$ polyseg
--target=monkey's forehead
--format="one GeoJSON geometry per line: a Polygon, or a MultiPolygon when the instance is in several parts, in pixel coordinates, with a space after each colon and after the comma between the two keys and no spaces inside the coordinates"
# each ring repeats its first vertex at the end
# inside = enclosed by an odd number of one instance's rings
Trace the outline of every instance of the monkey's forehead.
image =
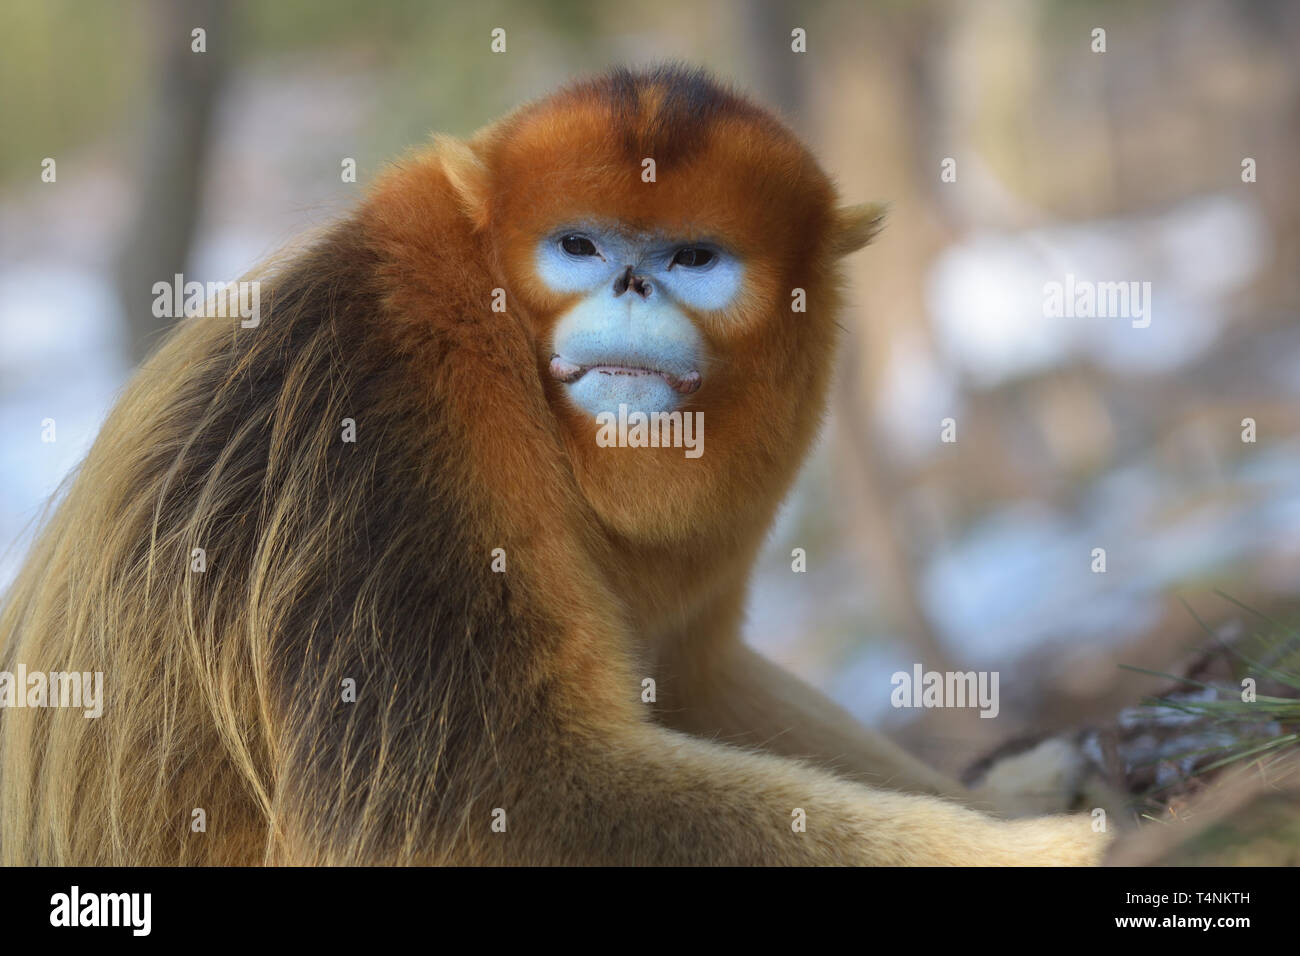
{"type": "Polygon", "coordinates": [[[649,234],[710,234],[739,246],[760,237],[768,249],[777,230],[792,239],[826,221],[834,203],[834,189],[807,149],[790,133],[757,108],[717,109],[679,129],[672,124],[678,115],[648,96],[637,109],[617,112],[609,101],[582,100],[548,103],[517,116],[496,136],[488,158],[493,180],[493,219],[525,226],[535,232],[568,221],[586,219],[619,222],[649,234]]]}
{"type": "Polygon", "coordinates": [[[619,67],[575,83],[515,113],[515,119],[526,121],[534,120],[556,128],[580,117],[591,117],[609,140],[621,142],[628,154],[636,156],[654,154],[665,167],[690,154],[712,127],[724,119],[742,120],[764,129],[767,140],[784,140],[797,144],[797,140],[772,114],[720,82],[703,70],[674,63],[636,70],[619,67]]]}

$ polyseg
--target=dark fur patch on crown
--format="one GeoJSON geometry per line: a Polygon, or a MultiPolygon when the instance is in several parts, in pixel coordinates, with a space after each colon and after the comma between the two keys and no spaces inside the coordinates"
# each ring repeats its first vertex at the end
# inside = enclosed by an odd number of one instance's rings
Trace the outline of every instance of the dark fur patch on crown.
{"type": "Polygon", "coordinates": [[[675,64],[664,64],[646,69],[616,68],[572,88],[574,95],[606,102],[610,112],[612,135],[621,137],[628,154],[636,159],[653,158],[660,168],[686,159],[700,147],[709,128],[723,115],[743,116],[788,136],[771,116],[716,80],[704,69],[675,64]],[[660,94],[657,105],[651,93],[660,94]]]}

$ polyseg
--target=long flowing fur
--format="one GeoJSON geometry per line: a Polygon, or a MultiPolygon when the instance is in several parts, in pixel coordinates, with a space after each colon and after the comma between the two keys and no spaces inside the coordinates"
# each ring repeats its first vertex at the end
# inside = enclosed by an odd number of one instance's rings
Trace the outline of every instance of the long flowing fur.
{"type": "MultiPolygon", "coordinates": [[[[667,730],[640,698],[643,676],[721,688],[728,681],[700,677],[735,649],[747,567],[822,415],[838,299],[834,258],[871,238],[875,211],[836,212],[833,190],[802,147],[770,118],[695,72],[613,73],[522,111],[465,144],[446,141],[395,166],[354,214],[299,253],[265,270],[259,327],[205,316],[184,320],[131,382],[32,550],[0,611],[0,669],[103,671],[107,705],[99,720],[69,710],[19,709],[0,712],[0,861],[11,864],[582,862],[967,862],[1091,858],[1098,850],[1076,821],[1003,824],[937,799],[876,792],[797,762],[667,730]],[[561,306],[530,284],[524,253],[538,222],[565,215],[564,202],[623,210],[632,222],[709,220],[733,234],[751,266],[744,308],[726,322],[697,316],[720,363],[709,401],[710,452],[693,471],[674,449],[598,456],[544,375],[549,327],[561,306]],[[664,160],[655,192],[642,190],[636,156],[649,149],[664,160]],[[801,840],[789,828],[791,807],[804,807],[820,828],[801,840]],[[795,285],[809,290],[810,314],[791,315],[787,295],[795,285]],[[665,665],[689,638],[699,646],[698,665],[665,665]],[[496,288],[509,289],[508,312],[490,311],[496,288]],[[356,442],[342,441],[345,418],[355,421],[356,442]],[[510,819],[505,832],[490,827],[499,810],[510,819]]],[[[745,707],[716,702],[699,713],[787,713],[754,697],[756,685],[735,684],[745,707]]]]}
{"type": "MultiPolygon", "coordinates": [[[[524,602],[488,564],[490,549],[509,540],[487,533],[491,521],[436,395],[411,389],[415,342],[404,356],[387,333],[375,284],[375,256],[349,221],[271,279],[270,306],[258,330],[235,330],[219,319],[191,318],[140,372],[114,411],[6,599],[1,624],[4,670],[21,661],[43,668],[106,672],[108,708],[98,721],[67,711],[11,710],[0,717],[3,788],[1,842],[5,862],[252,862],[270,858],[283,838],[284,804],[316,791],[329,800],[297,812],[325,832],[345,830],[383,804],[383,813],[422,816],[422,830],[437,829],[436,809],[468,808],[452,795],[476,785],[439,768],[491,749],[490,730],[504,734],[523,714],[501,713],[530,692],[526,656],[511,645],[524,602]],[[406,768],[386,766],[390,752],[431,768],[421,787],[389,800],[406,768]],[[204,808],[214,836],[191,834],[191,811],[204,808]],[[362,688],[355,705],[341,702],[344,677],[362,688]],[[341,442],[344,418],[357,420],[361,440],[341,442]],[[191,571],[191,551],[205,549],[206,571],[191,571]]],[[[340,835],[338,858],[395,853],[401,846],[352,846],[340,835]]],[[[358,833],[397,835],[412,830],[404,815],[358,833]]]]}

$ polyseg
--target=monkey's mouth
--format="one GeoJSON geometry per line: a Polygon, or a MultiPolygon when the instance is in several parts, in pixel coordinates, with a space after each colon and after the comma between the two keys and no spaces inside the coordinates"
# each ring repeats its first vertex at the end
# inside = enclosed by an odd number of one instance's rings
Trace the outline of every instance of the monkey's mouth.
{"type": "Polygon", "coordinates": [[[701,384],[701,377],[698,371],[691,371],[679,376],[661,369],[613,364],[603,364],[581,365],[570,362],[557,355],[553,355],[550,362],[550,370],[552,377],[562,384],[572,384],[589,373],[613,376],[642,377],[658,376],[672,389],[679,394],[688,395],[698,390],[701,384]]]}

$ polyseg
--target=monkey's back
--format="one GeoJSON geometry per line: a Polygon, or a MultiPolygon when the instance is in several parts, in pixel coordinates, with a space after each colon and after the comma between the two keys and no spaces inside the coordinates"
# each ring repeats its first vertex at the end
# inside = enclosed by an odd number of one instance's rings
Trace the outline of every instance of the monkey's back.
{"type": "Polygon", "coordinates": [[[206,317],[186,319],[130,383],[30,553],[0,612],[0,669],[103,671],[107,704],[98,720],[67,710],[14,709],[0,713],[0,852],[5,863],[143,864],[428,858],[460,845],[465,815],[490,791],[520,723],[545,724],[558,634],[529,594],[527,568],[492,569],[495,552],[511,562],[537,544],[518,516],[566,507],[562,492],[544,488],[549,464],[528,455],[558,445],[538,424],[522,334],[505,319],[494,330],[476,316],[493,283],[489,272],[439,267],[438,242],[463,248],[476,242],[433,167],[406,170],[426,192],[386,211],[372,203],[263,280],[266,307],[256,329],[206,317]],[[393,208],[424,217],[430,247],[412,250],[385,238],[393,208]],[[399,300],[412,288],[440,304],[434,313],[399,300]],[[505,478],[523,497],[504,501],[496,493],[505,478]]]}

